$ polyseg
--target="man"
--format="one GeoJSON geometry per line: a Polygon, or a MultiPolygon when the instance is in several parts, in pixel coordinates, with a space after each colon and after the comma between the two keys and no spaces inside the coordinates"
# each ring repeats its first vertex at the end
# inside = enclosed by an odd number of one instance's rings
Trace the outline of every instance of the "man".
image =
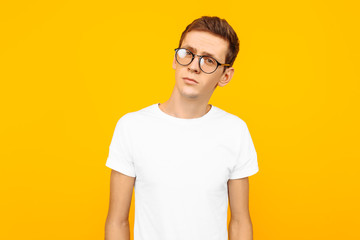
{"type": "Polygon", "coordinates": [[[210,98],[217,86],[224,86],[229,83],[234,73],[233,64],[239,50],[239,43],[235,32],[225,20],[217,17],[202,17],[192,22],[182,34],[179,45],[175,52],[173,63],[175,74],[175,85],[170,98],[165,103],[156,103],[137,111],[128,113],[120,118],[115,128],[106,165],[112,169],[110,184],[110,203],[105,229],[105,240],[130,240],[130,235],[128,218],[133,188],[135,188],[135,209],[134,240],[228,240],[252,240],[253,234],[248,205],[249,187],[248,177],[258,172],[257,155],[246,123],[238,117],[208,103],[210,98]],[[231,220],[227,233],[227,214],[228,200],[230,204],[231,220]]]}

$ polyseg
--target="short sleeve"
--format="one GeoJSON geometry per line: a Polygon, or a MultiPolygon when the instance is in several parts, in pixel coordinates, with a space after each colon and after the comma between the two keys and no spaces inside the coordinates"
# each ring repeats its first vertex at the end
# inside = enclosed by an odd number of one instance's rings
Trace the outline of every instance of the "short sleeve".
{"type": "Polygon", "coordinates": [[[237,157],[235,165],[231,173],[229,178],[231,179],[244,178],[253,175],[259,171],[257,159],[257,154],[247,125],[244,121],[243,123],[244,123],[243,129],[242,127],[240,150],[239,154],[237,157]]]}
{"type": "Polygon", "coordinates": [[[126,175],[133,177],[135,177],[135,171],[134,164],[131,152],[131,143],[128,138],[128,133],[124,130],[126,130],[126,126],[124,126],[125,119],[125,115],[119,119],[116,125],[111,142],[109,148],[109,152],[106,164],[105,165],[110,168],[126,175]]]}

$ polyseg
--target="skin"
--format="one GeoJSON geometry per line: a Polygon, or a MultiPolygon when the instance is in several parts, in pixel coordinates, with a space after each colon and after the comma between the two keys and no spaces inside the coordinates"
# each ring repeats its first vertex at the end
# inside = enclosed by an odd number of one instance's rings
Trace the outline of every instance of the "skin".
{"type": "MultiPolygon", "coordinates": [[[[228,84],[234,73],[234,67],[229,67],[224,71],[223,66],[219,66],[217,70],[211,74],[207,74],[201,71],[198,64],[199,59],[197,56],[190,65],[186,66],[179,65],[176,61],[174,56],[172,67],[175,71],[175,85],[169,99],[165,102],[159,104],[159,108],[167,114],[180,118],[197,118],[202,116],[208,112],[212,106],[208,103],[214,91],[218,86],[222,87],[228,84]],[[198,84],[190,84],[185,82],[183,78],[190,78],[196,80],[198,84]]],[[[135,178],[128,176],[116,171],[112,170],[110,184],[110,201],[107,219],[105,229],[105,240],[130,240],[130,235],[128,218],[135,178]]],[[[248,177],[239,179],[230,179],[228,182],[228,192],[231,215],[229,227],[229,240],[252,240],[252,225],[249,212],[249,184],[248,177]]],[[[189,48],[194,54],[203,55],[212,54],[214,58],[221,63],[225,63],[225,59],[228,48],[228,42],[221,38],[208,32],[196,31],[192,31],[186,34],[181,47],[189,48]]]]}
{"type": "Polygon", "coordinates": [[[249,181],[248,176],[244,178],[234,179],[230,179],[228,182],[228,193],[231,215],[228,232],[229,240],[253,240],[253,232],[252,223],[249,211],[249,181]]]}
{"type": "Polygon", "coordinates": [[[135,184],[135,177],[131,177],[123,174],[112,169],[110,180],[110,199],[108,213],[105,226],[105,240],[130,240],[130,230],[129,223],[128,219],[132,196],[134,184],[135,184]]]}
{"type": "MultiPolygon", "coordinates": [[[[234,73],[234,68],[230,67],[223,71],[223,66],[219,66],[215,72],[211,74],[207,74],[201,71],[199,67],[199,58],[195,57],[191,64],[187,66],[183,66],[177,63],[174,56],[172,67],[175,71],[175,85],[169,99],[165,102],[159,105],[160,109],[170,115],[181,118],[197,118],[202,116],[209,111],[211,107],[208,103],[213,93],[217,86],[222,87],[229,83],[234,73]],[[183,78],[190,78],[196,80],[199,84],[189,84],[185,82],[183,78]]],[[[192,31],[187,33],[182,43],[181,47],[187,48],[195,54],[202,55],[212,54],[214,58],[221,63],[225,63],[226,54],[228,49],[228,42],[221,38],[208,32],[198,31],[192,31]]]]}

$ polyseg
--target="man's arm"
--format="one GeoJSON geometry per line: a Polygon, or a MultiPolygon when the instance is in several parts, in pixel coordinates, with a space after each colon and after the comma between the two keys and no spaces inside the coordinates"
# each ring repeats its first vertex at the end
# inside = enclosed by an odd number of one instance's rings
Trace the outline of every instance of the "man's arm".
{"type": "Polygon", "coordinates": [[[131,177],[123,174],[114,170],[111,171],[110,188],[110,200],[108,213],[105,226],[105,240],[130,240],[130,231],[128,218],[132,196],[133,188],[135,181],[135,177],[131,177]]]}
{"type": "Polygon", "coordinates": [[[229,179],[228,184],[228,193],[230,206],[231,216],[229,226],[229,240],[253,240],[253,233],[252,224],[249,211],[249,183],[248,176],[244,178],[236,179],[229,179]]]}

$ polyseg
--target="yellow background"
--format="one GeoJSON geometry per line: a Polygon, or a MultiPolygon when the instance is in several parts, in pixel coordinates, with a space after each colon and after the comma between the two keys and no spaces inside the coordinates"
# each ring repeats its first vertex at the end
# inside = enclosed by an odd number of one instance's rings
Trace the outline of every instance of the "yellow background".
{"type": "MultiPolygon", "coordinates": [[[[240,39],[240,51],[235,64],[235,76],[228,85],[215,91],[210,103],[238,116],[248,124],[258,154],[259,172],[250,178],[250,210],[254,231],[254,239],[282,240],[327,239],[360,239],[359,229],[359,132],[360,75],[359,70],[359,5],[354,1],[210,1],[14,1],[0,2],[0,31],[1,169],[1,224],[0,239],[103,239],[105,221],[108,209],[110,169],[105,166],[110,141],[117,121],[122,115],[168,99],[174,83],[174,73],[171,64],[181,33],[191,21],[204,15],[216,15],[227,20],[237,32],[240,39]]],[[[132,203],[130,219],[133,228],[134,207],[132,203]]]]}

